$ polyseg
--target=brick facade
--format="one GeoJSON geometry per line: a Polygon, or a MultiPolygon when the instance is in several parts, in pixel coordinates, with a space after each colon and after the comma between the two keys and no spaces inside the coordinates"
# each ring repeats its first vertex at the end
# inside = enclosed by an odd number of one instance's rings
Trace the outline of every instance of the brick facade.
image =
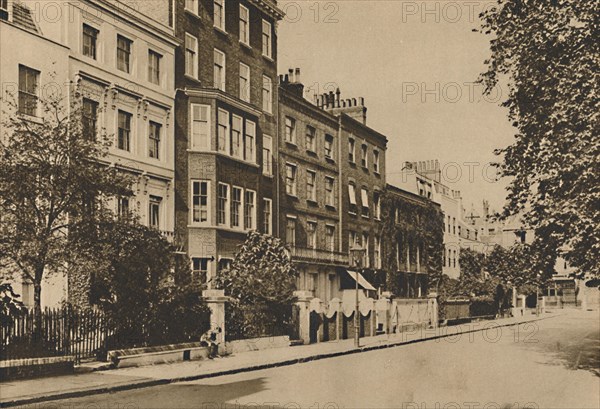
{"type": "Polygon", "coordinates": [[[176,168],[176,224],[180,243],[190,257],[207,260],[202,267],[207,269],[208,287],[212,285],[209,278],[216,273],[220,261],[234,258],[238,246],[243,243],[248,230],[265,230],[265,199],[271,200],[268,222],[272,233],[276,207],[274,201],[275,181],[269,169],[274,167],[273,160],[263,153],[268,136],[272,137],[271,156],[276,152],[277,118],[277,81],[276,68],[277,50],[276,25],[282,14],[271,1],[224,1],[224,27],[217,28],[214,18],[215,1],[201,0],[196,3],[198,10],[187,10],[185,0],[175,0],[175,18],[176,36],[182,42],[176,53],[175,74],[177,91],[176,102],[176,154],[178,158],[176,168]],[[208,146],[194,147],[194,105],[199,105],[207,115],[208,146]],[[248,10],[249,41],[246,45],[240,39],[240,5],[248,10]],[[195,222],[194,200],[207,200],[208,221],[195,222]],[[244,226],[244,212],[247,192],[254,195],[252,222],[250,227],[244,226]],[[271,25],[270,38],[271,57],[265,56],[262,49],[263,21],[271,25]],[[271,80],[271,112],[263,108],[263,77],[271,80]],[[208,182],[206,199],[193,199],[193,181],[208,182]],[[241,89],[241,63],[250,68],[248,94],[241,89]],[[226,216],[219,212],[219,189],[227,189],[226,216]],[[241,154],[234,153],[237,145],[233,130],[239,126],[241,131],[241,154]],[[238,213],[234,212],[234,193],[241,189],[241,206],[238,213]],[[224,67],[222,77],[215,81],[217,63],[224,67]],[[254,146],[248,142],[254,125],[254,146]],[[234,214],[239,214],[241,226],[236,226],[234,214]],[[191,57],[187,49],[195,51],[195,57],[191,57]]]}

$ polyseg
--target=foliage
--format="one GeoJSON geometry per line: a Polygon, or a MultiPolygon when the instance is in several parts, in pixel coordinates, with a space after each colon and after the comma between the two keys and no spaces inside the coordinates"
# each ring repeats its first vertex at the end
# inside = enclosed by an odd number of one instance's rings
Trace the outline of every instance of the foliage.
{"type": "Polygon", "coordinates": [[[255,304],[266,303],[289,304],[293,301],[298,273],[281,239],[255,231],[251,231],[237,253],[229,269],[218,272],[216,279],[216,286],[225,290],[226,295],[230,296],[242,304],[255,304]]]}
{"type": "MultiPolygon", "coordinates": [[[[395,243],[400,243],[404,245],[409,242],[416,243],[423,243],[421,268],[428,273],[429,288],[439,291],[442,275],[443,235],[443,217],[440,207],[429,201],[410,199],[387,190],[381,197],[383,226],[382,230],[382,263],[388,271],[386,290],[398,295],[398,272],[405,270],[406,258],[406,252],[402,251],[400,255],[400,267],[397,262],[395,243]],[[399,209],[400,220],[395,220],[395,209],[399,209]]],[[[416,264],[416,252],[412,250],[410,264],[416,264]]]]}
{"type": "Polygon", "coordinates": [[[503,105],[508,108],[508,117],[517,130],[513,144],[496,152],[502,159],[499,169],[502,176],[511,178],[504,216],[523,212],[525,221],[534,230],[542,248],[560,248],[563,256],[582,274],[600,275],[600,188],[598,113],[600,109],[598,94],[598,73],[600,58],[600,31],[598,2],[574,0],[497,0],[497,6],[486,8],[481,17],[483,21],[480,32],[491,36],[491,57],[486,61],[487,69],[480,77],[488,92],[493,92],[494,87],[507,83],[508,91],[503,105]]]}
{"type": "Polygon", "coordinates": [[[4,326],[10,322],[11,322],[11,317],[16,315],[22,310],[23,306],[22,302],[17,299],[20,298],[20,295],[16,294],[13,289],[11,284],[7,283],[2,283],[0,286],[0,324],[4,326]]]}
{"type": "Polygon", "coordinates": [[[551,278],[553,270],[554,258],[545,256],[545,252],[540,252],[535,242],[531,245],[527,244],[515,244],[510,249],[505,249],[500,246],[495,246],[487,257],[486,268],[492,277],[497,278],[499,282],[508,287],[515,286],[522,293],[530,294],[535,291],[536,286],[542,286],[551,278]]]}
{"type": "MultiPolygon", "coordinates": [[[[174,253],[173,249],[157,230],[139,224],[133,219],[124,218],[93,225],[95,232],[95,239],[78,249],[81,253],[93,254],[97,263],[93,269],[92,290],[92,302],[108,315],[118,330],[117,345],[141,346],[197,340],[204,330],[208,328],[208,311],[201,298],[200,287],[192,284],[189,264],[179,260],[180,256],[174,253]]],[[[83,231],[84,236],[92,235],[87,231],[83,231]]],[[[73,234],[80,234],[79,230],[73,234]]]]}
{"type": "Polygon", "coordinates": [[[34,301],[36,309],[40,310],[41,284],[46,275],[60,270],[73,261],[73,254],[70,250],[68,232],[82,223],[87,224],[110,215],[106,202],[111,195],[129,195],[131,180],[114,168],[106,166],[102,161],[108,154],[109,139],[102,131],[95,140],[84,134],[82,122],[82,107],[76,102],[66,107],[60,95],[51,95],[38,100],[43,116],[34,119],[17,112],[17,105],[12,98],[4,99],[6,109],[2,123],[3,134],[0,140],[0,241],[0,263],[15,270],[34,286],[34,301]]]}
{"type": "Polygon", "coordinates": [[[294,294],[298,273],[281,239],[251,230],[232,263],[230,269],[219,271],[215,281],[216,286],[225,290],[225,294],[233,298],[226,308],[226,319],[228,327],[228,339],[252,338],[250,337],[281,335],[287,331],[291,318],[291,306],[294,300],[294,294]]]}
{"type": "Polygon", "coordinates": [[[466,296],[472,299],[489,301],[493,299],[498,285],[499,281],[493,277],[488,277],[486,270],[487,268],[487,261],[484,254],[468,248],[464,248],[460,250],[459,261],[461,269],[461,274],[459,278],[459,283],[457,287],[454,291],[456,296],[466,296]]]}

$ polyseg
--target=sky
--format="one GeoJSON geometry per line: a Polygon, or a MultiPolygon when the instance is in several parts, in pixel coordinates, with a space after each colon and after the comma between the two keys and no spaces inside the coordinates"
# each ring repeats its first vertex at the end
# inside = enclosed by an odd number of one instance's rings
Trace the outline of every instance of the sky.
{"type": "Polygon", "coordinates": [[[514,130],[507,119],[506,110],[498,105],[507,92],[499,87],[489,96],[482,96],[483,88],[474,82],[484,69],[484,60],[489,57],[489,37],[471,31],[479,26],[478,15],[481,10],[491,6],[493,2],[436,0],[420,1],[391,0],[295,1],[280,0],[278,4],[287,14],[278,27],[278,57],[280,73],[286,73],[288,68],[301,68],[302,81],[310,94],[340,87],[342,98],[364,97],[367,108],[367,125],[388,136],[387,165],[387,180],[393,184],[406,161],[440,159],[444,184],[462,192],[464,207],[469,210],[472,204],[480,211],[482,199],[487,199],[496,211],[504,204],[506,180],[496,181],[495,171],[488,165],[498,159],[493,153],[494,149],[508,146],[513,140],[514,130]]]}

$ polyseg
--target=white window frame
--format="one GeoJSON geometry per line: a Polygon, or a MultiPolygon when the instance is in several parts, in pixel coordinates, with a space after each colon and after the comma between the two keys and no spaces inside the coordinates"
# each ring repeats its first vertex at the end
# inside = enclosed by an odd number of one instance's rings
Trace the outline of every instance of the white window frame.
{"type": "Polygon", "coordinates": [[[18,76],[19,74],[18,93],[18,103],[17,110],[19,114],[30,116],[38,117],[40,113],[40,101],[39,103],[41,71],[19,63],[19,69],[18,76]],[[22,68],[26,74],[27,78],[27,72],[34,74],[33,77],[35,80],[35,85],[33,90],[29,90],[27,86],[28,84],[23,84],[20,80],[22,68]],[[30,114],[28,111],[28,106],[21,106],[21,94],[27,96],[27,100],[31,99],[35,101],[35,106],[30,114]]]}
{"type": "Polygon", "coordinates": [[[213,70],[214,88],[224,91],[226,90],[226,54],[222,51],[214,47],[213,54],[214,61],[213,70]],[[219,65],[217,60],[218,56],[222,58],[221,65],[219,65]],[[219,72],[216,72],[218,68],[219,72]]]}
{"type": "Polygon", "coordinates": [[[380,191],[375,190],[373,194],[374,215],[375,220],[380,220],[381,218],[381,195],[380,191]]]}
{"type": "Polygon", "coordinates": [[[326,206],[335,207],[335,178],[330,176],[326,176],[325,179],[325,183],[324,187],[325,193],[325,204],[326,206]],[[331,190],[327,190],[328,182],[326,181],[331,181],[331,190]]]}
{"type": "Polygon", "coordinates": [[[241,62],[239,64],[239,98],[246,102],[250,102],[250,97],[251,71],[249,66],[241,62]]]}
{"type": "Polygon", "coordinates": [[[267,198],[263,198],[263,230],[265,234],[272,235],[273,222],[272,217],[273,219],[272,199],[267,198]],[[267,211],[268,208],[268,213],[267,211]]]}
{"type": "Polygon", "coordinates": [[[331,252],[335,252],[336,247],[335,246],[335,234],[336,226],[332,224],[326,224],[325,232],[326,242],[326,249],[331,252]]]}
{"type": "Polygon", "coordinates": [[[198,4],[198,0],[185,0],[185,10],[194,13],[192,14],[198,15],[199,9],[198,4]]]}
{"type": "Polygon", "coordinates": [[[134,41],[126,36],[121,34],[117,34],[116,47],[115,61],[117,70],[129,74],[134,74],[135,51],[134,46],[134,41]],[[119,68],[119,48],[118,46],[120,38],[124,40],[125,44],[129,44],[128,55],[127,53],[126,69],[119,68]]]}
{"type": "Polygon", "coordinates": [[[129,153],[134,152],[134,148],[133,144],[134,138],[134,132],[136,124],[134,122],[134,115],[130,112],[124,110],[118,109],[116,117],[117,122],[116,145],[117,149],[122,151],[129,152],[129,153]],[[120,112],[124,114],[126,118],[129,118],[129,124],[127,144],[126,149],[119,147],[119,130],[121,129],[119,126],[119,116],[120,112]]]}
{"type": "Polygon", "coordinates": [[[226,31],[225,23],[226,11],[225,6],[226,8],[225,1],[226,0],[214,0],[213,5],[213,21],[214,27],[215,27],[223,31],[226,31]],[[218,21],[217,18],[217,6],[219,6],[221,11],[220,17],[218,21]]]}
{"type": "Polygon", "coordinates": [[[314,202],[316,202],[317,190],[317,172],[313,170],[306,170],[306,176],[307,174],[306,183],[307,200],[314,202]],[[312,193],[309,189],[309,186],[312,186],[312,193]]]}
{"type": "Polygon", "coordinates": [[[198,72],[199,68],[198,61],[198,39],[194,36],[186,32],[185,35],[185,45],[184,43],[185,51],[185,75],[189,76],[193,78],[198,79],[198,72]],[[188,50],[193,51],[192,62],[188,61],[188,50]],[[193,49],[188,47],[187,41],[192,40],[193,49]],[[188,72],[191,68],[192,72],[188,72]]]}
{"type": "Polygon", "coordinates": [[[361,166],[364,168],[368,168],[368,145],[366,144],[362,144],[361,147],[361,166]]]}
{"type": "Polygon", "coordinates": [[[286,194],[296,197],[297,195],[297,188],[298,172],[298,168],[296,164],[292,163],[286,162],[286,164],[285,171],[286,169],[285,180],[286,194]],[[288,167],[292,169],[293,171],[293,175],[291,187],[292,192],[288,192],[288,167]]]}
{"type": "Polygon", "coordinates": [[[192,256],[190,259],[190,264],[191,264],[190,268],[193,276],[196,274],[200,275],[205,272],[206,279],[205,283],[200,282],[197,284],[208,286],[212,278],[211,273],[211,259],[208,257],[196,257],[192,256]],[[206,261],[206,270],[201,269],[194,269],[194,261],[198,259],[200,267],[202,261],[206,261]]]}
{"type": "Polygon", "coordinates": [[[324,139],[324,155],[326,159],[330,159],[333,160],[334,158],[334,148],[335,140],[334,136],[329,134],[325,134],[324,139]],[[331,146],[330,144],[329,154],[327,153],[328,141],[329,139],[331,144],[331,146]]]}
{"type": "Polygon", "coordinates": [[[231,188],[230,199],[231,206],[230,209],[231,214],[230,216],[231,228],[238,230],[243,230],[244,224],[244,190],[242,187],[233,185],[231,188]],[[238,225],[236,226],[233,225],[234,217],[233,207],[234,201],[234,191],[239,190],[240,194],[240,197],[238,213],[238,225]]]}
{"type": "Polygon", "coordinates": [[[305,132],[305,137],[306,149],[311,152],[316,153],[317,145],[317,129],[307,124],[305,132]]]}
{"type": "Polygon", "coordinates": [[[162,148],[164,144],[164,140],[163,136],[164,130],[164,124],[157,121],[149,120],[147,127],[147,133],[148,137],[147,141],[148,145],[147,153],[149,158],[161,161],[163,160],[162,148]],[[156,139],[158,144],[156,151],[156,156],[150,156],[150,147],[153,142],[156,139]],[[158,138],[151,137],[154,135],[150,132],[153,125],[158,127],[158,138]]]}
{"type": "Polygon", "coordinates": [[[263,174],[267,176],[273,176],[273,138],[269,135],[263,134],[263,174]]]}
{"type": "Polygon", "coordinates": [[[248,8],[241,4],[240,5],[240,10],[239,17],[240,15],[239,24],[239,40],[241,43],[250,46],[250,12],[248,8]],[[243,10],[247,16],[245,20],[241,17],[244,15],[243,10]]]}
{"type": "Polygon", "coordinates": [[[379,174],[380,172],[380,154],[378,150],[373,150],[373,154],[374,158],[373,163],[374,172],[379,174]]]}
{"type": "Polygon", "coordinates": [[[153,84],[160,86],[162,81],[161,63],[163,56],[162,54],[152,49],[148,49],[148,81],[153,84]],[[155,57],[156,64],[155,71],[153,69],[151,62],[155,57]],[[154,73],[156,71],[157,78],[154,78],[154,73]]]}
{"type": "Polygon", "coordinates": [[[264,19],[262,20],[261,41],[262,55],[269,58],[272,58],[272,24],[264,19]],[[264,40],[266,36],[266,41],[264,40]]]}
{"type": "Polygon", "coordinates": [[[81,54],[86,57],[91,59],[98,60],[99,49],[98,44],[99,46],[99,40],[100,30],[96,27],[86,23],[83,23],[81,27],[82,27],[81,38],[81,54]],[[93,37],[94,41],[93,48],[94,46],[94,55],[87,55],[84,51],[84,47],[85,27],[95,31],[95,36],[93,37]]]}
{"type": "Polygon", "coordinates": [[[256,163],[256,122],[246,119],[244,128],[243,149],[243,156],[245,160],[252,163],[256,163]],[[249,146],[252,149],[249,153],[249,146]],[[250,153],[250,155],[247,154],[250,153]]]}
{"type": "Polygon", "coordinates": [[[243,225],[245,230],[256,230],[257,222],[256,218],[257,216],[257,209],[256,205],[257,199],[257,195],[256,191],[249,189],[245,189],[243,193],[243,209],[244,221],[243,225]],[[251,206],[251,212],[248,212],[248,207],[247,196],[249,193],[252,194],[252,200],[250,204],[251,206]],[[249,226],[246,222],[250,216],[249,222],[250,220],[249,226]]]}
{"type": "Polygon", "coordinates": [[[381,261],[381,237],[378,235],[376,235],[374,240],[374,267],[378,269],[380,269],[382,264],[381,261]]]}
{"type": "Polygon", "coordinates": [[[367,232],[363,232],[361,240],[362,240],[362,247],[365,251],[364,254],[365,255],[364,262],[364,267],[371,267],[371,262],[369,254],[369,248],[370,236],[367,232]]]}
{"type": "Polygon", "coordinates": [[[288,116],[286,116],[284,120],[284,137],[285,141],[292,144],[296,144],[296,122],[295,118],[288,116]],[[289,133],[289,140],[288,137],[288,131],[287,133],[288,128],[289,128],[290,132],[289,133]],[[288,126],[288,120],[290,125],[289,127],[288,126]]]}
{"type": "Polygon", "coordinates": [[[307,234],[307,248],[312,249],[316,249],[317,247],[317,230],[318,226],[317,221],[312,220],[308,220],[306,226],[308,227],[306,228],[307,234]],[[312,244],[309,242],[312,241],[312,244]]]}
{"type": "MultiPolygon", "coordinates": [[[[211,205],[211,181],[202,179],[191,179],[190,199],[191,208],[190,217],[190,221],[191,225],[195,226],[210,225],[211,221],[211,216],[212,212],[211,205]],[[207,200],[206,208],[207,212],[206,221],[200,221],[202,220],[195,221],[194,218],[195,217],[194,212],[194,188],[195,184],[199,184],[199,197],[201,197],[201,187],[204,182],[206,184],[207,200]]],[[[201,219],[201,205],[199,202],[199,219],[201,219]]]]}
{"type": "Polygon", "coordinates": [[[352,205],[357,206],[356,195],[356,187],[354,184],[350,183],[348,185],[349,202],[351,206],[352,205]]]}
{"type": "Polygon", "coordinates": [[[224,153],[229,154],[230,150],[230,114],[228,111],[219,108],[217,112],[217,151],[224,153]],[[225,113],[227,119],[226,121],[224,133],[225,133],[225,146],[221,146],[219,141],[220,137],[221,124],[219,120],[220,113],[225,113]]]}
{"type": "Polygon", "coordinates": [[[242,117],[232,113],[231,117],[230,136],[231,140],[230,145],[231,149],[230,152],[231,156],[240,159],[244,159],[245,150],[244,143],[244,121],[242,117]],[[239,132],[238,139],[239,137],[239,144],[237,153],[234,152],[234,132],[239,132]],[[239,123],[239,128],[237,131],[234,126],[236,122],[239,123]]]}
{"type": "Polygon", "coordinates": [[[209,151],[211,143],[211,106],[203,104],[190,104],[190,149],[197,151],[209,151]],[[194,127],[196,123],[205,123],[207,132],[206,137],[206,144],[204,147],[199,144],[195,137],[194,127]],[[194,115],[194,109],[197,107],[201,115],[202,110],[206,110],[206,121],[202,121],[202,114],[199,119],[196,119],[194,115]]]}
{"type": "Polygon", "coordinates": [[[363,187],[361,189],[361,212],[360,212],[362,217],[368,218],[370,214],[369,199],[369,194],[367,189],[363,187]]]}
{"type": "Polygon", "coordinates": [[[230,226],[230,210],[231,212],[230,196],[231,188],[229,184],[219,182],[217,189],[217,225],[224,226],[230,226]],[[225,186],[226,192],[223,212],[224,214],[224,221],[221,222],[219,219],[220,205],[221,198],[220,193],[220,188],[225,186]]]}
{"type": "Polygon", "coordinates": [[[154,228],[160,230],[162,226],[163,214],[163,208],[164,208],[163,204],[164,198],[154,195],[150,195],[148,201],[148,227],[154,228]],[[157,213],[158,221],[157,225],[153,225],[153,210],[152,212],[153,205],[158,204],[158,211],[157,213]]]}
{"type": "Polygon", "coordinates": [[[273,113],[273,88],[272,79],[266,75],[263,75],[262,96],[262,107],[264,112],[271,114],[273,113]]]}
{"type": "Polygon", "coordinates": [[[294,247],[296,246],[297,230],[297,218],[294,216],[287,215],[286,218],[286,226],[285,243],[290,246],[294,247]],[[293,220],[294,226],[294,230],[293,228],[294,235],[290,238],[288,235],[288,230],[289,222],[293,220]]]}

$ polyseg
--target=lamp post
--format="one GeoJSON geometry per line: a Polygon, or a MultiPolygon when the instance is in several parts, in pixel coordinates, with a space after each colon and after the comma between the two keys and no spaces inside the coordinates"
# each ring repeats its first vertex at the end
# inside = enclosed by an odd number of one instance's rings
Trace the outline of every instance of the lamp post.
{"type": "MultiPolygon", "coordinates": [[[[355,307],[354,322],[355,328],[354,341],[355,347],[360,347],[360,322],[359,299],[359,283],[358,285],[360,271],[356,271],[355,282],[355,307]]],[[[352,260],[351,261],[353,266],[358,270],[362,270],[362,262],[363,256],[367,249],[357,248],[351,248],[350,252],[352,260]]]]}
{"type": "Polygon", "coordinates": [[[539,295],[540,281],[541,275],[539,272],[536,276],[536,316],[540,317],[539,316],[540,314],[539,301],[539,295]]]}

